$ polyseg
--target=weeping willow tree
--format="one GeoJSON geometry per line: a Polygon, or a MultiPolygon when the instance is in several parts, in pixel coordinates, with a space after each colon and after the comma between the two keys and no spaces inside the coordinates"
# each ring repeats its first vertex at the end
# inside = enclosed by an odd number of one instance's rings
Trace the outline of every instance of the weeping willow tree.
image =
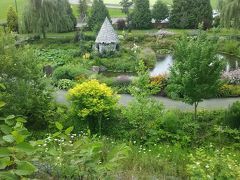
{"type": "Polygon", "coordinates": [[[219,0],[219,7],[221,14],[221,22],[224,27],[227,27],[240,28],[240,0],[219,0]]]}
{"type": "Polygon", "coordinates": [[[76,24],[76,19],[73,14],[69,3],[68,0],[28,0],[28,2],[23,13],[22,20],[22,28],[23,32],[32,33],[41,33],[45,39],[47,31],[48,32],[67,32],[73,30],[76,24]]]}

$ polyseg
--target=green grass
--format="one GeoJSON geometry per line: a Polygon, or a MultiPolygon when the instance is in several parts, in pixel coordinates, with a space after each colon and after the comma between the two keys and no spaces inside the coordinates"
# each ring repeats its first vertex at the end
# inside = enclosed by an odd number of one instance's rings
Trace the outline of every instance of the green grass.
{"type": "MultiPolygon", "coordinates": [[[[11,6],[15,8],[15,5],[14,0],[0,0],[0,22],[2,22],[6,21],[7,13],[10,6],[11,8],[11,6]]],[[[24,2],[27,0],[17,0],[17,4],[19,12],[21,12],[23,8],[24,4],[24,2]]]]}
{"type": "MultiPolygon", "coordinates": [[[[110,16],[113,17],[124,17],[127,16],[123,13],[122,13],[121,9],[112,8],[108,8],[110,16]]],[[[78,7],[78,5],[73,5],[70,7],[72,7],[74,15],[77,17],[79,16],[78,7]]],[[[90,11],[90,8],[89,9],[90,11]]]]}

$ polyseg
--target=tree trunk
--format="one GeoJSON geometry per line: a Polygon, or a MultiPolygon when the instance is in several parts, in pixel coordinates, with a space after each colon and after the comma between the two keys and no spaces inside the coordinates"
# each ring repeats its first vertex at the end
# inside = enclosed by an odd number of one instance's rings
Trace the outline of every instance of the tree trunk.
{"type": "Polygon", "coordinates": [[[196,121],[197,117],[197,108],[199,103],[197,102],[195,102],[194,105],[194,118],[196,121]]]}
{"type": "Polygon", "coordinates": [[[46,34],[45,29],[46,28],[42,27],[42,34],[44,39],[46,39],[46,34]]]}
{"type": "Polygon", "coordinates": [[[99,135],[102,136],[102,117],[101,114],[98,120],[99,131],[99,135]]]}

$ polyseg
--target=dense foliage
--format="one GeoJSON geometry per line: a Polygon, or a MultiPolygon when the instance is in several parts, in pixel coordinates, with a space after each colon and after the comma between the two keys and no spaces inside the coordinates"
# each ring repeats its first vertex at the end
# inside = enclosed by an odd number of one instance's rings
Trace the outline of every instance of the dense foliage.
{"type": "Polygon", "coordinates": [[[178,42],[176,46],[174,55],[176,59],[171,71],[168,88],[168,92],[172,98],[181,98],[185,102],[195,106],[195,113],[199,102],[206,98],[210,97],[215,94],[220,86],[220,82],[221,72],[223,69],[223,65],[219,58],[217,57],[216,52],[216,48],[211,41],[207,40],[205,34],[200,34],[195,41],[195,39],[186,40],[186,38],[178,42]]]}
{"type": "Polygon", "coordinates": [[[22,26],[23,32],[32,33],[42,33],[42,34],[45,39],[47,31],[48,32],[68,32],[74,30],[76,24],[76,20],[72,12],[71,6],[67,0],[62,0],[58,1],[54,0],[28,0],[28,2],[25,8],[25,10],[23,14],[23,21],[22,26]]]}
{"type": "Polygon", "coordinates": [[[98,133],[101,135],[102,128],[107,128],[104,124],[104,118],[107,118],[116,105],[117,101],[117,98],[113,96],[115,96],[113,91],[108,87],[104,84],[100,84],[97,80],[91,80],[91,81],[80,84],[73,88],[74,89],[69,90],[69,98],[72,103],[72,108],[74,112],[79,117],[79,121],[83,120],[84,122],[85,120],[88,125],[89,130],[90,129],[92,134],[94,134],[98,133]]]}
{"type": "Polygon", "coordinates": [[[221,1],[220,2],[221,20],[222,25],[225,27],[227,27],[240,28],[240,1],[238,0],[223,0],[221,1]]]}
{"type": "Polygon", "coordinates": [[[94,0],[93,3],[92,8],[89,15],[88,20],[88,25],[90,29],[95,31],[97,32],[100,28],[106,17],[110,20],[110,16],[108,10],[105,5],[103,1],[101,0],[94,0]]]}
{"type": "Polygon", "coordinates": [[[18,49],[11,45],[12,41],[12,38],[8,36],[0,36],[0,43],[3,45],[0,49],[0,73],[1,77],[0,82],[5,85],[5,89],[0,98],[6,103],[5,114],[20,114],[29,118],[27,124],[29,126],[35,129],[46,128],[47,124],[45,117],[52,100],[51,93],[49,86],[46,79],[43,76],[42,70],[38,63],[38,57],[34,53],[32,49],[28,47],[18,49]]]}
{"type": "Polygon", "coordinates": [[[192,29],[190,28],[196,29],[200,23],[204,25],[202,26],[206,29],[211,27],[212,25],[212,8],[210,2],[210,0],[174,0],[172,9],[170,17],[170,25],[175,28],[181,28],[192,29]]]}
{"type": "Polygon", "coordinates": [[[131,22],[134,28],[139,29],[146,29],[151,27],[151,14],[149,4],[149,0],[135,0],[134,3],[134,7],[133,11],[131,15],[131,22]]]}
{"type": "Polygon", "coordinates": [[[152,14],[152,18],[153,18],[157,21],[159,22],[165,19],[169,16],[169,11],[167,5],[160,0],[159,0],[153,5],[152,14]]]}
{"type": "Polygon", "coordinates": [[[10,32],[18,32],[18,18],[17,14],[13,8],[14,7],[10,7],[8,11],[7,18],[7,25],[10,32]]]}

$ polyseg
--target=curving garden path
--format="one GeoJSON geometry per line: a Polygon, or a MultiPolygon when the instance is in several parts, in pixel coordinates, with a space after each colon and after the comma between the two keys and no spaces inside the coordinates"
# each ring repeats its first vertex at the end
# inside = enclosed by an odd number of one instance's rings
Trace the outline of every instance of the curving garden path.
{"type": "MultiPolygon", "coordinates": [[[[225,109],[227,108],[235,102],[238,101],[240,101],[240,97],[236,98],[221,98],[211,99],[205,100],[199,104],[199,109],[213,110],[220,109],[225,109]]],[[[151,97],[162,103],[167,109],[172,109],[187,110],[193,110],[193,106],[187,104],[180,101],[171,100],[171,99],[163,97],[155,96],[151,97]]],[[[61,104],[69,105],[69,104],[66,98],[67,91],[64,91],[60,90],[56,92],[55,96],[56,102],[60,103],[61,104]]],[[[125,94],[121,94],[120,97],[119,104],[124,106],[128,105],[129,102],[133,100],[133,98],[131,95],[125,94]]]]}

